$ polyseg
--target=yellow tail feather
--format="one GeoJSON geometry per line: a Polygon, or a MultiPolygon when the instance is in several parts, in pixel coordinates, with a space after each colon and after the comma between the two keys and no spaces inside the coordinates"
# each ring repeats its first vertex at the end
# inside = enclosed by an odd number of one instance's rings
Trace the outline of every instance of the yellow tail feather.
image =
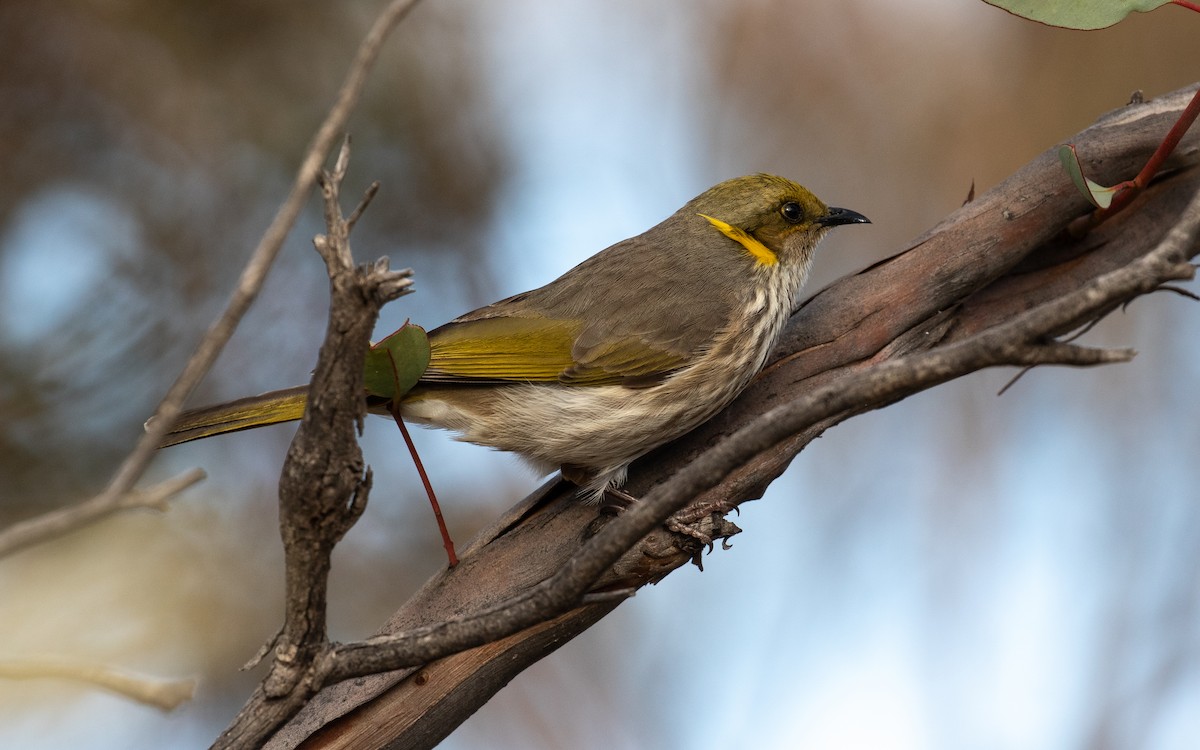
{"type": "Polygon", "coordinates": [[[159,444],[161,448],[215,435],[300,419],[305,409],[307,386],[299,386],[241,399],[223,404],[187,411],[180,416],[172,430],[159,444]]]}

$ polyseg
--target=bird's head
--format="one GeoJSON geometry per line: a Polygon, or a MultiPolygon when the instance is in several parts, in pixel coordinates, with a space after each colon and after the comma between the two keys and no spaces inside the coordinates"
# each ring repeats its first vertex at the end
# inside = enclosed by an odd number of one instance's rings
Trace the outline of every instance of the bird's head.
{"type": "Polygon", "coordinates": [[[778,264],[807,263],[816,245],[829,229],[839,225],[870,222],[865,216],[852,210],[827,206],[807,189],[791,180],[769,174],[758,174],[731,179],[714,186],[688,203],[679,213],[684,218],[708,223],[713,231],[717,231],[739,244],[759,265],[770,266],[778,264]]]}

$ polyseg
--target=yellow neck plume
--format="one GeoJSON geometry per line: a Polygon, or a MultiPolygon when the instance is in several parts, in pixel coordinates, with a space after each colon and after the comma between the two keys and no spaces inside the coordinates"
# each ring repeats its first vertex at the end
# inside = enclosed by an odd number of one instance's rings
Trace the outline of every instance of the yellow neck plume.
{"type": "Polygon", "coordinates": [[[758,240],[743,230],[719,219],[703,214],[697,214],[707,220],[719,231],[726,236],[742,245],[750,255],[754,257],[758,265],[770,266],[778,263],[778,256],[758,240]]]}

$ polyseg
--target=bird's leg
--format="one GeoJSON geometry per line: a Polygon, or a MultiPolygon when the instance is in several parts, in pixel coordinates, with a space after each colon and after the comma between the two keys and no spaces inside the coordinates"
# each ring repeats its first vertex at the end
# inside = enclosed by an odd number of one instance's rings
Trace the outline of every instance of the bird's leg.
{"type": "Polygon", "coordinates": [[[427,493],[443,543],[444,548],[447,554],[449,567],[454,568],[458,563],[456,551],[431,484],[401,415],[399,408],[393,400],[388,403],[388,409],[395,421],[406,443],[427,493]]]}
{"type": "Polygon", "coordinates": [[[615,487],[606,487],[603,491],[603,499],[600,506],[601,513],[614,516],[618,515],[632,505],[638,502],[638,498],[615,487]]]}
{"type": "Polygon", "coordinates": [[[611,483],[604,486],[601,490],[593,492],[592,488],[597,477],[595,472],[584,467],[571,464],[563,464],[561,468],[562,477],[580,488],[580,495],[590,502],[599,504],[601,513],[615,516],[633,504],[639,499],[615,487],[611,483]]]}

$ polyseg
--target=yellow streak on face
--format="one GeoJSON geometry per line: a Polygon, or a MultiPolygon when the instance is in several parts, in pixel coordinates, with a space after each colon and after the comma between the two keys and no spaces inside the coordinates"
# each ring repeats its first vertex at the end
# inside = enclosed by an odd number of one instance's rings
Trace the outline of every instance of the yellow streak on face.
{"type": "Polygon", "coordinates": [[[719,219],[703,214],[697,214],[707,220],[719,231],[726,236],[742,245],[755,259],[758,265],[772,266],[778,263],[778,256],[758,240],[743,230],[719,219]]]}

